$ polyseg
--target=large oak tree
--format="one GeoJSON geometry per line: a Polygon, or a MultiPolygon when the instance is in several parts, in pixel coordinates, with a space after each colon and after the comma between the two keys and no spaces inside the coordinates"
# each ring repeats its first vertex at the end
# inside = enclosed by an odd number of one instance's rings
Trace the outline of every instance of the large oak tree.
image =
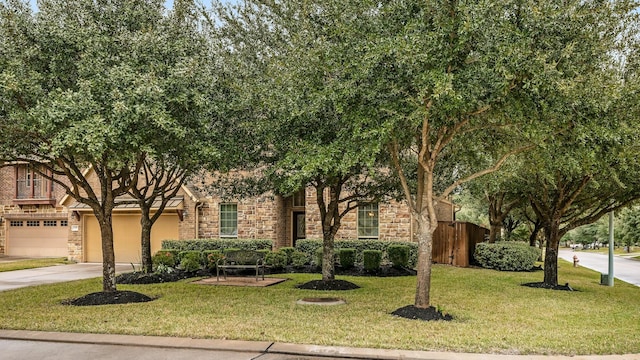
{"type": "Polygon", "coordinates": [[[97,1],[85,0],[73,1],[45,0],[38,3],[38,12],[33,14],[27,2],[11,0],[0,3],[0,126],[3,135],[0,147],[3,159],[36,162],[46,167],[53,175],[52,179],[77,201],[90,207],[97,218],[102,238],[103,268],[103,291],[116,291],[115,262],[113,246],[112,213],[118,197],[125,194],[138,183],[138,176],[145,163],[169,147],[179,148],[184,144],[192,141],[191,136],[198,133],[192,114],[210,100],[198,91],[208,81],[207,64],[202,56],[194,56],[193,50],[201,43],[196,32],[185,31],[175,28],[178,24],[165,9],[162,1],[97,1]],[[100,183],[96,189],[84,169],[91,168],[100,183]]]}
{"type": "Polygon", "coordinates": [[[374,22],[364,20],[371,15],[371,2],[337,1],[302,2],[295,0],[271,1],[245,1],[242,6],[218,6],[218,38],[225,40],[218,47],[224,55],[227,66],[234,67],[238,86],[243,88],[244,106],[254,108],[247,111],[252,117],[248,119],[256,129],[257,138],[263,145],[258,162],[263,168],[264,181],[278,193],[287,195],[307,186],[315,187],[323,238],[322,280],[334,280],[334,240],[344,216],[359,205],[377,201],[389,192],[385,177],[378,176],[379,156],[382,145],[376,133],[372,133],[367,123],[375,120],[362,104],[368,101],[357,88],[360,84],[354,82],[354,72],[363,71],[359,68],[360,54],[370,33],[368,28],[374,22]]]}

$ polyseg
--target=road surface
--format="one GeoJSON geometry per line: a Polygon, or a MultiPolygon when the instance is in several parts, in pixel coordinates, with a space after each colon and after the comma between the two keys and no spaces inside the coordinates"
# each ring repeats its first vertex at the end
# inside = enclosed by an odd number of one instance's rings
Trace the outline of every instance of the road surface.
{"type": "MultiPolygon", "coordinates": [[[[579,265],[599,272],[604,274],[608,274],[608,256],[609,255],[586,251],[573,251],[569,249],[561,249],[559,252],[559,257],[573,263],[573,257],[574,255],[578,256],[579,261],[579,265]]],[[[640,261],[631,260],[618,256],[614,256],[614,278],[621,280],[640,287],[640,261]]]]}

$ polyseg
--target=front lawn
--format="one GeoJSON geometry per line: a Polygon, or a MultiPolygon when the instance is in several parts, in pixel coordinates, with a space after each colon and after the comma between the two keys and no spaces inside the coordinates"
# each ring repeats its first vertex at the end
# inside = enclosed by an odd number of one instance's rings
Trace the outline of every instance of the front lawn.
{"type": "Polygon", "coordinates": [[[119,290],[133,290],[158,298],[153,302],[131,304],[84,307],[64,306],[61,301],[101,290],[101,280],[97,279],[28,288],[0,293],[0,328],[58,331],[174,336],[203,338],[257,340],[309,344],[423,350],[540,354],[599,354],[640,353],[640,288],[617,281],[614,288],[599,285],[599,274],[581,267],[575,268],[562,260],[560,270],[560,281],[569,283],[577,292],[555,291],[524,287],[522,283],[542,281],[543,272],[521,273],[434,266],[432,286],[432,304],[455,317],[454,321],[425,322],[394,317],[388,314],[400,307],[413,303],[415,291],[415,277],[376,278],[368,277],[339,277],[360,285],[360,289],[341,292],[322,292],[298,289],[294,286],[319,277],[313,274],[285,274],[290,280],[268,288],[233,287],[190,284],[190,280],[174,283],[143,285],[118,285],[119,290]],[[321,296],[339,297],[347,301],[347,305],[325,306],[296,304],[297,299],[321,296]]]}

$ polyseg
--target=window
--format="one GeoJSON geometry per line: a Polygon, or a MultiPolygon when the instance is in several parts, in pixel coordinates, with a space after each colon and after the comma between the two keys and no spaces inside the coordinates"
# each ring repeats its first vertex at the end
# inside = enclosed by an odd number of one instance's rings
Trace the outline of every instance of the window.
{"type": "Polygon", "coordinates": [[[22,227],[23,225],[23,221],[11,220],[10,222],[10,226],[13,227],[22,227]]]}
{"type": "Polygon", "coordinates": [[[358,237],[361,238],[377,239],[379,236],[379,214],[378,203],[370,204],[358,206],[358,237]]]}
{"type": "Polygon", "coordinates": [[[68,225],[68,220],[61,220],[60,222],[60,226],[63,227],[69,226],[68,225]]]}
{"type": "Polygon", "coordinates": [[[15,178],[16,182],[14,204],[21,205],[27,204],[32,205],[48,204],[52,205],[56,204],[53,195],[53,182],[40,174],[50,173],[43,167],[37,167],[27,164],[19,164],[15,166],[15,178]]]}
{"type": "Polygon", "coordinates": [[[27,227],[36,227],[40,226],[40,221],[38,220],[27,220],[27,227]]]}
{"type": "Polygon", "coordinates": [[[305,207],[305,197],[306,195],[304,187],[293,195],[293,207],[305,207]]]}
{"type": "Polygon", "coordinates": [[[55,220],[44,220],[43,223],[44,226],[47,227],[53,227],[57,226],[57,221],[55,220]]]}
{"type": "Polygon", "coordinates": [[[237,237],[238,233],[237,216],[237,204],[220,204],[220,237],[237,237]]]}

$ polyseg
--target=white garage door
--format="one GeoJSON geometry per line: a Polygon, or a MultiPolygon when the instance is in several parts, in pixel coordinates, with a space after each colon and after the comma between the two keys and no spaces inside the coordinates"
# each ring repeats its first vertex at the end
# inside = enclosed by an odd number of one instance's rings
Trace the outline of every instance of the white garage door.
{"type": "MultiPolygon", "coordinates": [[[[140,214],[113,214],[113,220],[114,242],[115,260],[119,263],[135,263],[137,264],[141,262],[141,237],[140,214]]],[[[85,260],[88,262],[102,262],[102,245],[99,225],[94,215],[84,215],[85,260]]],[[[156,222],[152,228],[151,239],[151,250],[153,254],[160,249],[162,240],[171,239],[178,239],[178,216],[175,214],[163,214],[156,222]]]]}
{"type": "Polygon", "coordinates": [[[68,224],[67,220],[10,220],[8,226],[6,246],[7,254],[11,256],[38,257],[64,257],[68,256],[68,224]]]}

